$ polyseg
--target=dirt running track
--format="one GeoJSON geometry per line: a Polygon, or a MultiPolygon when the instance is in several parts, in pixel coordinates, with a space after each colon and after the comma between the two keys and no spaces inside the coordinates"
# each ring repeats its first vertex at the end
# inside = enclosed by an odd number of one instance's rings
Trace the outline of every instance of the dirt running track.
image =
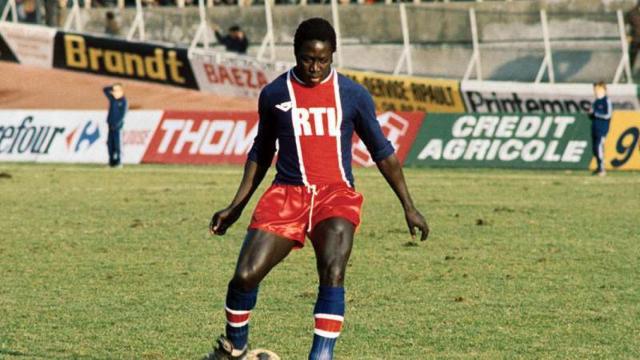
{"type": "Polygon", "coordinates": [[[102,92],[102,87],[118,81],[124,85],[127,98],[131,109],[211,110],[215,111],[224,110],[233,110],[256,111],[257,101],[252,99],[219,96],[208,93],[157,84],[143,82],[55,69],[44,69],[0,61],[0,109],[106,109],[107,101],[102,92]]]}

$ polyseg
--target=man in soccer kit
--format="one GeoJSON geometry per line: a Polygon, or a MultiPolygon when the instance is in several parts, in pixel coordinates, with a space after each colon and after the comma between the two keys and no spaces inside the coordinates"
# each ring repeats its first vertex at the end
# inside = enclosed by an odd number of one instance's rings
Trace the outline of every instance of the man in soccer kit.
{"type": "Polygon", "coordinates": [[[237,193],[229,206],[213,215],[210,225],[211,232],[221,236],[236,221],[271,165],[278,144],[275,180],[261,198],[255,208],[233,277],[229,283],[225,307],[227,321],[226,334],[217,340],[217,347],[206,359],[244,359],[248,350],[249,316],[256,303],[259,284],[272,268],[284,259],[292,249],[304,246],[305,238],[309,236],[315,252],[320,286],[314,310],[315,329],[309,359],[332,359],[334,347],[341,330],[345,311],[344,277],[353,242],[354,232],[359,223],[363,196],[354,190],[354,180],[351,170],[351,150],[354,130],[365,143],[374,161],[402,204],[410,234],[415,237],[417,228],[421,230],[421,239],[426,240],[429,230],[427,223],[412,202],[400,164],[389,141],[384,137],[376,118],[375,109],[371,96],[362,86],[339,74],[331,66],[336,46],[335,32],[328,21],[313,17],[301,23],[295,33],[294,42],[296,66],[280,76],[263,89],[259,98],[259,117],[258,132],[248,157],[237,193]]]}
{"type": "Polygon", "coordinates": [[[609,130],[612,111],[612,105],[610,100],[607,95],[606,88],[606,84],[602,82],[594,84],[595,100],[592,105],[591,113],[592,123],[591,129],[592,141],[592,150],[597,163],[597,168],[594,173],[595,174],[601,176],[606,175],[604,153],[604,143],[609,130]]]}
{"type": "Polygon", "coordinates": [[[107,118],[108,128],[107,146],[109,155],[109,165],[112,167],[117,167],[121,166],[121,131],[123,127],[125,114],[128,109],[128,103],[126,98],[124,95],[124,90],[122,85],[118,83],[111,86],[104,87],[103,91],[109,102],[109,106],[107,118]]]}

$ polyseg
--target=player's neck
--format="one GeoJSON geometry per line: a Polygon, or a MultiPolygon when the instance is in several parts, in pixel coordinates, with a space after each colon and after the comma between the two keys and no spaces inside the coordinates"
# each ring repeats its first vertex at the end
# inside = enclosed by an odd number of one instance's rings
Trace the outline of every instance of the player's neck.
{"type": "Polygon", "coordinates": [[[296,65],[292,70],[292,73],[294,80],[304,86],[309,87],[313,87],[324,84],[331,76],[333,72],[333,68],[331,68],[327,75],[323,78],[321,82],[317,84],[310,84],[302,80],[302,76],[298,73],[298,69],[296,65]]]}

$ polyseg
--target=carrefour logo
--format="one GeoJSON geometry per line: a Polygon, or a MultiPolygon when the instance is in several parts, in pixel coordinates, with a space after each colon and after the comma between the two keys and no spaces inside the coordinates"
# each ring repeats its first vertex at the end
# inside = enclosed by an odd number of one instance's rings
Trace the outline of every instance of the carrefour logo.
{"type": "Polygon", "coordinates": [[[83,125],[85,126],[78,126],[66,136],[66,140],[67,148],[75,153],[89,149],[100,137],[100,131],[98,122],[95,122],[90,120],[83,125]],[[78,134],[78,130],[82,127],[82,129],[78,134]]]}

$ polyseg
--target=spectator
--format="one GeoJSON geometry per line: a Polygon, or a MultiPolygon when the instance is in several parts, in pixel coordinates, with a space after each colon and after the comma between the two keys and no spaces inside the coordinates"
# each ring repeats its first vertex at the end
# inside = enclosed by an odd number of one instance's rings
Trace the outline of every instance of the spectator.
{"type": "Polygon", "coordinates": [[[114,13],[112,11],[108,11],[106,12],[105,33],[111,36],[118,36],[120,32],[120,29],[115,17],[114,13]]]}
{"type": "Polygon", "coordinates": [[[118,83],[105,87],[103,91],[109,101],[109,108],[107,117],[107,121],[109,129],[107,141],[107,145],[109,154],[109,165],[112,167],[121,167],[121,131],[123,127],[125,114],[128,109],[128,102],[124,95],[124,90],[122,84],[118,83]]]}
{"type": "Polygon", "coordinates": [[[246,35],[238,25],[234,25],[230,27],[226,36],[222,36],[220,32],[220,26],[215,25],[214,29],[215,35],[219,43],[223,44],[228,52],[235,52],[241,54],[246,54],[248,46],[248,39],[246,35]]]}
{"type": "Polygon", "coordinates": [[[56,27],[60,24],[58,19],[60,11],[59,10],[60,5],[58,0],[44,0],[44,6],[45,11],[44,15],[45,19],[45,24],[50,27],[56,27]]]}
{"type": "Polygon", "coordinates": [[[590,116],[592,120],[591,132],[592,138],[592,150],[597,163],[597,168],[593,175],[606,176],[605,168],[604,147],[605,139],[609,129],[612,111],[612,105],[610,100],[608,99],[606,85],[604,82],[599,82],[594,84],[594,90],[595,100],[592,105],[590,116]]]}
{"type": "Polygon", "coordinates": [[[625,17],[625,21],[629,26],[631,31],[630,31],[629,39],[630,37],[629,55],[631,70],[633,72],[634,65],[637,57],[637,55],[640,50],[640,1],[627,13],[625,17]]]}
{"type": "Polygon", "coordinates": [[[22,22],[35,24],[38,23],[38,8],[36,0],[23,0],[17,2],[18,19],[22,22]]]}

